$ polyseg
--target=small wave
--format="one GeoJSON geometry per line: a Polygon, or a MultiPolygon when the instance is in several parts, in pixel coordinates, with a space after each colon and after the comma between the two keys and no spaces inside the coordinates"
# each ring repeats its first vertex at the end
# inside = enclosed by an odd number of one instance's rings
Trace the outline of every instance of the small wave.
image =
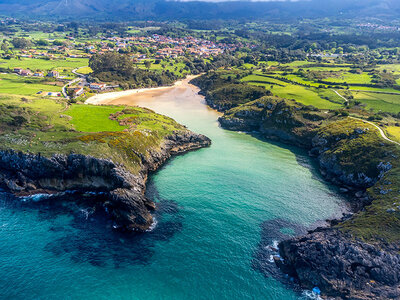
{"type": "Polygon", "coordinates": [[[303,300],[322,300],[322,298],[316,293],[312,291],[308,290],[302,292],[301,297],[300,299],[303,300]]]}
{"type": "Polygon", "coordinates": [[[19,198],[24,202],[28,202],[30,201],[34,202],[38,202],[44,200],[46,200],[54,196],[55,195],[49,194],[33,194],[35,195],[31,195],[22,197],[19,198]]]}
{"type": "Polygon", "coordinates": [[[89,216],[94,212],[90,209],[80,209],[80,211],[84,216],[85,220],[88,220],[89,216]]]}
{"type": "Polygon", "coordinates": [[[158,223],[157,219],[154,217],[153,219],[153,223],[151,225],[146,231],[146,232],[150,232],[154,230],[156,227],[158,223]]]}

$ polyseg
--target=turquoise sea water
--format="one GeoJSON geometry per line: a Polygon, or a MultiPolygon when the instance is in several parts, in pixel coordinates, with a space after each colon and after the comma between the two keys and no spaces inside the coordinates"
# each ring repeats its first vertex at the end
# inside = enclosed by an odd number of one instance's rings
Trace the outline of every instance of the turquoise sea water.
{"type": "Polygon", "coordinates": [[[207,108],[194,87],[182,86],[152,100],[135,102],[172,117],[195,131],[209,136],[213,142],[211,147],[176,157],[150,178],[147,195],[158,202],[157,225],[152,232],[134,236],[113,232],[102,214],[79,207],[72,202],[61,205],[49,202],[40,203],[22,202],[1,193],[0,200],[0,299],[298,299],[303,297],[302,292],[294,292],[286,283],[268,275],[277,271],[267,261],[265,246],[286,235],[302,231],[308,226],[313,226],[319,220],[335,216],[341,212],[343,200],[337,195],[336,190],[323,182],[314,165],[304,152],[297,149],[262,141],[248,134],[226,131],[217,126],[218,113],[207,108]]]}

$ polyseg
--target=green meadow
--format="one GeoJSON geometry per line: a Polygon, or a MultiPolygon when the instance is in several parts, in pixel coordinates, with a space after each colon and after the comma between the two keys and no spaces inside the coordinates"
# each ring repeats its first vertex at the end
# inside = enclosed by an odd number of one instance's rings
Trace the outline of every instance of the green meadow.
{"type": "Polygon", "coordinates": [[[366,109],[372,109],[377,112],[379,111],[395,113],[400,113],[400,95],[383,94],[363,92],[352,92],[353,96],[355,100],[357,100],[366,105],[366,109]]]}
{"type": "Polygon", "coordinates": [[[318,108],[323,109],[336,109],[342,107],[343,100],[332,91],[328,90],[305,87],[301,85],[297,85],[289,83],[282,81],[277,78],[272,78],[254,74],[245,77],[241,80],[250,84],[259,86],[263,86],[267,89],[271,90],[272,93],[277,96],[288,99],[293,99],[296,101],[306,105],[312,105],[318,108]]]}
{"type": "Polygon", "coordinates": [[[0,94],[7,94],[28,95],[32,95],[36,94],[41,91],[46,92],[61,92],[61,87],[53,85],[43,83],[42,79],[38,78],[26,77],[22,77],[15,74],[0,74],[0,94]]]}
{"type": "Polygon", "coordinates": [[[60,71],[67,70],[69,71],[74,69],[88,65],[88,59],[82,58],[71,58],[48,60],[44,59],[26,58],[17,59],[16,57],[11,59],[0,59],[0,68],[9,68],[11,69],[19,67],[20,68],[29,69],[33,71],[39,70],[43,71],[47,71],[56,69],[60,71]]]}

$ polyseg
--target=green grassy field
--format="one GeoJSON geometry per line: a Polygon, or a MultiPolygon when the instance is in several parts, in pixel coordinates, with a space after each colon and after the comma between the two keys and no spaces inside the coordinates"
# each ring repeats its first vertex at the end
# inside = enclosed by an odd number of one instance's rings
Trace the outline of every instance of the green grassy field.
{"type": "Polygon", "coordinates": [[[318,108],[323,109],[336,109],[342,107],[343,100],[339,97],[332,91],[327,90],[323,89],[320,93],[320,89],[308,88],[298,85],[287,83],[276,78],[272,78],[253,74],[243,78],[242,81],[249,82],[249,84],[260,86],[264,86],[265,88],[270,90],[275,95],[283,98],[292,99],[306,105],[312,105],[318,108]],[[328,100],[321,97],[330,98],[328,100]]]}
{"type": "Polygon", "coordinates": [[[77,71],[78,73],[87,75],[88,74],[92,73],[94,71],[89,67],[81,67],[83,68],[79,68],[77,71]]]}
{"type": "Polygon", "coordinates": [[[82,58],[71,58],[52,60],[26,58],[16,59],[14,58],[9,60],[5,59],[0,59],[0,68],[8,68],[12,69],[18,67],[26,69],[29,69],[33,71],[40,70],[45,71],[57,69],[61,71],[65,69],[70,71],[70,70],[88,65],[88,59],[82,58]]]}
{"type": "Polygon", "coordinates": [[[340,83],[357,84],[371,84],[372,78],[371,76],[366,73],[356,74],[351,73],[347,72],[343,72],[340,77],[330,77],[323,79],[330,82],[340,83]]]}
{"type": "Polygon", "coordinates": [[[385,128],[386,134],[392,139],[396,141],[400,142],[400,127],[396,126],[389,126],[385,128]]]}
{"type": "Polygon", "coordinates": [[[128,127],[122,127],[115,121],[108,119],[109,115],[117,112],[122,110],[124,108],[121,106],[104,106],[82,105],[73,105],[64,113],[72,117],[71,122],[77,131],[86,132],[118,131],[120,131],[128,127]]]}
{"type": "Polygon", "coordinates": [[[359,101],[365,104],[367,109],[372,109],[375,111],[382,111],[396,113],[400,113],[400,95],[381,94],[364,92],[352,92],[354,99],[359,101]]]}
{"type": "Polygon", "coordinates": [[[321,98],[316,90],[311,89],[296,85],[289,85],[285,87],[274,87],[272,91],[275,95],[283,98],[292,99],[305,105],[312,105],[318,108],[323,109],[337,109],[342,107],[342,105],[337,103],[332,102],[321,98]]]}
{"type": "Polygon", "coordinates": [[[303,85],[311,85],[309,86],[317,87],[321,85],[320,83],[316,83],[312,81],[299,76],[294,74],[290,74],[285,76],[284,77],[295,82],[299,83],[303,85]]]}
{"type": "Polygon", "coordinates": [[[0,74],[0,94],[6,94],[29,95],[33,95],[40,91],[47,92],[61,92],[61,87],[47,84],[40,83],[40,79],[33,78],[21,77],[15,74],[0,74]]]}

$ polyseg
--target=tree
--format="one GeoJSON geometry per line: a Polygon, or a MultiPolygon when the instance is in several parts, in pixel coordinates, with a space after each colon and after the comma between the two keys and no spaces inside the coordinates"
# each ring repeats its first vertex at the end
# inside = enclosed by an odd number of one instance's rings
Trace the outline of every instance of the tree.
{"type": "Polygon", "coordinates": [[[9,48],[9,46],[6,40],[4,40],[1,46],[1,50],[6,53],[7,53],[7,52],[9,48]]]}
{"type": "Polygon", "coordinates": [[[146,60],[144,63],[145,67],[148,69],[150,69],[152,63],[150,62],[152,61],[146,60]]]}
{"type": "Polygon", "coordinates": [[[46,40],[42,39],[39,40],[35,43],[39,46],[48,46],[49,44],[50,43],[46,40]]]}
{"type": "Polygon", "coordinates": [[[13,38],[12,43],[15,48],[20,49],[25,49],[31,47],[32,43],[30,40],[23,38],[13,38]]]}

